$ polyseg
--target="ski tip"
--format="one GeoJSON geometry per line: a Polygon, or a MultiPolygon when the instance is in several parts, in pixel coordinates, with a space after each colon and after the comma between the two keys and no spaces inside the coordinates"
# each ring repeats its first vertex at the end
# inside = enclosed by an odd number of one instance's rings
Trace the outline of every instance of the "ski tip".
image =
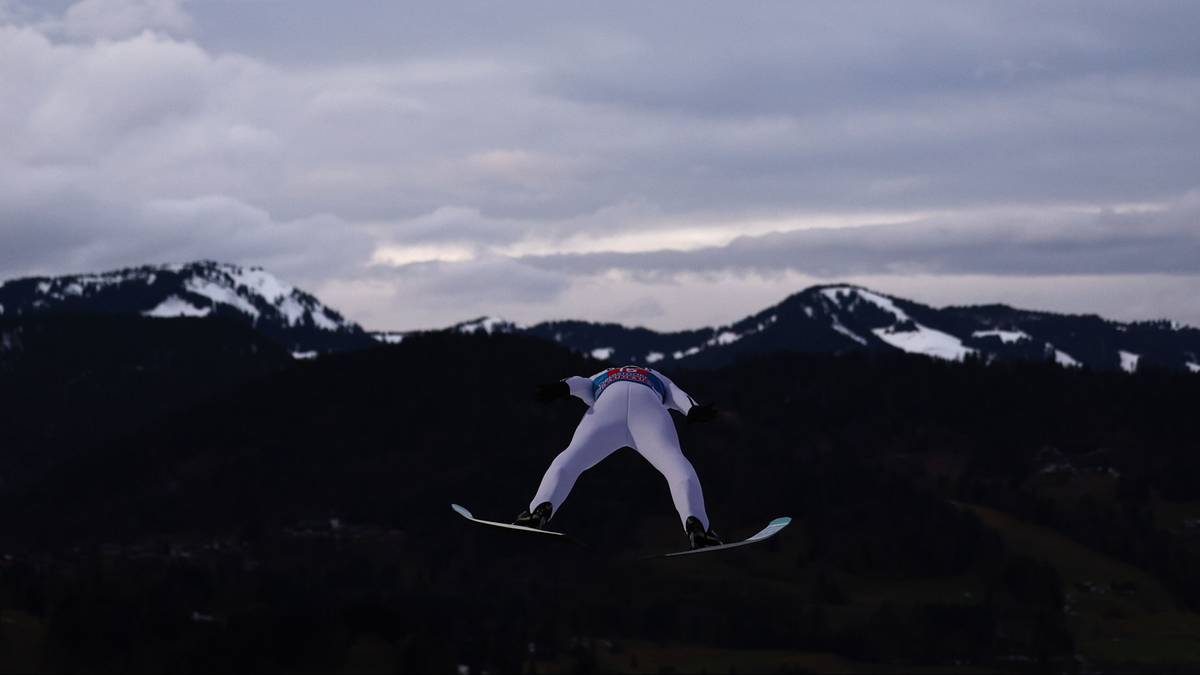
{"type": "Polygon", "coordinates": [[[780,517],[772,520],[769,524],[769,526],[783,527],[789,525],[793,519],[790,517],[780,517]]]}
{"type": "Polygon", "coordinates": [[[460,515],[468,519],[474,520],[474,517],[469,510],[462,506],[457,504],[452,503],[451,508],[460,515]]]}

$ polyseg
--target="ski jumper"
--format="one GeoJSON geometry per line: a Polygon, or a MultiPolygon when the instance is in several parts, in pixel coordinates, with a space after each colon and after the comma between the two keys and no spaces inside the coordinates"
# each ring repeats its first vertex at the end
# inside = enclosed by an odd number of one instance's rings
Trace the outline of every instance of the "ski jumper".
{"type": "Polygon", "coordinates": [[[695,404],[694,400],[665,376],[652,369],[627,366],[607,369],[589,378],[576,376],[565,379],[572,395],[581,399],[589,406],[570,443],[551,463],[529,507],[531,511],[544,502],[550,502],[555,513],[565,500],[580,475],[618,449],[627,446],[633,448],[666,477],[675,507],[684,523],[689,516],[697,517],[707,531],[709,527],[700,484],[693,466],[681,451],[677,433],[668,409],[674,409],[686,415],[695,404]]]}

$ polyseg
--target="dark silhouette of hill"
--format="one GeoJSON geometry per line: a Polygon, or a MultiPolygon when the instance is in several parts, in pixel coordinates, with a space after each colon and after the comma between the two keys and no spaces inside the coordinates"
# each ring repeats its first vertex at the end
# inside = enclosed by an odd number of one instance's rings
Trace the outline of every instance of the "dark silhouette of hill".
{"type": "MultiPolygon", "coordinates": [[[[728,537],[745,536],[778,514],[798,519],[776,542],[679,564],[636,562],[637,556],[684,545],[662,477],[628,449],[587,472],[552,523],[595,547],[584,550],[485,530],[461,521],[447,505],[461,501],[482,517],[508,519],[525,506],[550,458],[566,444],[584,407],[577,400],[541,405],[530,395],[536,383],[597,370],[602,364],[547,341],[526,336],[442,333],[409,336],[402,344],[296,362],[270,360],[205,395],[105,434],[83,452],[74,452],[0,501],[0,547],[14,553],[0,576],[0,599],[45,650],[40,664],[54,669],[340,669],[358,665],[408,672],[484,669],[638,670],[653,657],[685,667],[694,646],[718,650],[699,666],[722,670],[752,662],[799,668],[809,653],[831,653],[862,669],[972,664],[995,668],[1075,669],[1077,664],[1189,666],[1187,651],[1161,648],[1199,620],[1198,543],[1190,534],[1188,504],[1200,498],[1195,446],[1200,378],[1148,367],[1133,375],[1024,363],[947,362],[893,353],[769,354],[719,369],[667,372],[696,399],[717,403],[723,415],[708,426],[679,425],[683,447],[701,475],[715,527],[728,537]],[[1100,635],[1121,635],[1125,651],[1116,655],[1100,635]]],[[[176,400],[189,381],[164,376],[133,398],[176,400]]],[[[43,400],[68,424],[77,412],[52,400],[73,395],[47,386],[43,400]]]]}
{"type": "Polygon", "coordinates": [[[82,453],[117,434],[130,434],[169,412],[181,410],[212,396],[224,394],[243,382],[290,365],[292,359],[282,347],[239,321],[212,319],[155,319],[117,315],[55,315],[0,319],[0,408],[4,421],[0,426],[0,494],[13,489],[66,457],[82,453]]]}

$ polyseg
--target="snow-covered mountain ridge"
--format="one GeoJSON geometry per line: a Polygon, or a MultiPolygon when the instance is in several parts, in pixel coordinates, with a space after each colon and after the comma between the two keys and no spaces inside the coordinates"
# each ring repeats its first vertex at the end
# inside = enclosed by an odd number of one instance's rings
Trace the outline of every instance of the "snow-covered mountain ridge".
{"type": "MultiPolygon", "coordinates": [[[[834,354],[858,350],[897,351],[953,361],[1049,361],[1065,366],[1133,372],[1150,366],[1200,373],[1200,330],[1168,321],[1122,323],[1091,315],[1067,315],[990,305],[936,308],[855,285],[840,284],[810,287],[769,308],[728,325],[671,332],[584,321],[550,321],[528,326],[485,315],[444,329],[464,334],[517,333],[551,340],[603,362],[714,367],[763,353],[787,350],[834,354]]],[[[18,279],[0,284],[0,322],[43,313],[120,314],[159,318],[220,318],[244,322],[288,349],[296,358],[403,342],[407,332],[367,332],[311,295],[258,268],[206,261],[179,265],[149,265],[104,273],[18,279]]]]}
{"type": "Polygon", "coordinates": [[[371,344],[367,335],[359,326],[323,304],[312,295],[282,281],[263,269],[207,261],[186,264],[148,265],[103,273],[17,279],[0,284],[0,318],[46,313],[136,314],[153,318],[198,317],[218,317],[247,322],[296,353],[309,353],[350,349],[371,344]]]}
{"type": "Polygon", "coordinates": [[[1051,361],[1065,367],[1087,367],[1133,372],[1147,364],[1200,373],[1200,330],[1167,321],[1125,323],[1106,320],[1094,315],[1068,315],[1017,309],[1003,305],[990,305],[936,308],[853,285],[815,286],[793,295],[774,306],[729,325],[685,331],[669,332],[582,321],[551,321],[526,327],[493,317],[484,317],[452,326],[450,330],[472,333],[477,331],[523,333],[555,341],[600,360],[624,363],[671,364],[698,367],[721,365],[754,354],[783,350],[836,353],[857,350],[899,351],[953,361],[976,358],[986,361],[1051,361]]]}

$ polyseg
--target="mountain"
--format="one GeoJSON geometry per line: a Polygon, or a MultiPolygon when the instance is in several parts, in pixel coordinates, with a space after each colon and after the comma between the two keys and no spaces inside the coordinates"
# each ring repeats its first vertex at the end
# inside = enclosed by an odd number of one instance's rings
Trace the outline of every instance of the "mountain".
{"type": "MultiPolygon", "coordinates": [[[[1063,366],[1132,372],[1147,367],[1200,372],[1200,329],[1163,321],[1123,323],[1091,315],[1069,315],[1019,309],[999,304],[937,308],[850,284],[809,287],[768,308],[729,325],[670,332],[610,323],[564,320],[525,326],[494,317],[481,317],[443,329],[458,333],[519,333],[553,341],[599,360],[615,363],[669,364],[692,368],[714,368],[753,356],[780,351],[839,353],[859,350],[912,353],[950,361],[1051,361],[1063,366]]],[[[247,323],[300,358],[402,342],[412,332],[367,332],[309,294],[283,282],[262,269],[205,261],[181,265],[152,265],[99,274],[17,279],[0,285],[0,318],[18,318],[48,314],[116,314],[152,317],[227,318],[247,323]]]]}
{"type": "Polygon", "coordinates": [[[487,316],[450,327],[453,331],[469,333],[477,331],[522,333],[558,342],[573,350],[615,363],[678,364],[685,367],[716,367],[750,356],[784,350],[817,353],[837,353],[859,350],[907,352],[955,362],[974,357],[986,361],[1052,361],[1064,366],[1133,372],[1147,366],[1200,372],[1200,330],[1166,321],[1122,323],[1091,315],[1069,315],[1017,309],[1002,304],[937,308],[851,285],[815,286],[791,296],[780,303],[727,326],[666,333],[614,324],[579,321],[550,321],[527,327],[487,316]]]}
{"type": "Polygon", "coordinates": [[[202,261],[187,264],[149,265],[96,274],[23,278],[0,284],[0,318],[18,318],[49,314],[137,315],[154,318],[197,317],[227,318],[248,323],[260,333],[284,346],[298,357],[370,346],[373,342],[360,327],[324,305],[312,295],[283,282],[260,268],[202,261]]]}

